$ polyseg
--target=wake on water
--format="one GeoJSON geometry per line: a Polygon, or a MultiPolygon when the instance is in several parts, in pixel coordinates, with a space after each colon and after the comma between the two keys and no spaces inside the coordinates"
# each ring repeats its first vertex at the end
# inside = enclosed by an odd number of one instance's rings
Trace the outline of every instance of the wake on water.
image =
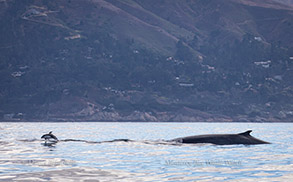
{"type": "Polygon", "coordinates": [[[42,144],[46,146],[50,146],[54,145],[58,143],[67,142],[81,142],[91,144],[101,144],[106,143],[123,142],[132,142],[145,144],[158,145],[179,145],[177,146],[184,145],[181,143],[172,141],[158,140],[144,140],[138,141],[140,140],[122,139],[118,139],[102,141],[94,141],[79,139],[64,139],[56,141],[49,140],[45,141],[40,139],[23,139],[17,141],[26,142],[43,142],[42,144]]]}

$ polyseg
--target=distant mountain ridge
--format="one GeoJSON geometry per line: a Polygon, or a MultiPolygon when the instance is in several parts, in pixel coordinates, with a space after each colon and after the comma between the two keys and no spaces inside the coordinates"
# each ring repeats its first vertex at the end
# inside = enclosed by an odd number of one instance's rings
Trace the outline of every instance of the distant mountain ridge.
{"type": "Polygon", "coordinates": [[[87,120],[100,121],[253,121],[293,121],[293,89],[292,78],[293,44],[293,7],[273,0],[199,0],[195,1],[181,0],[170,1],[166,0],[69,0],[49,1],[27,0],[1,0],[0,5],[0,32],[2,36],[0,42],[0,119],[5,120],[70,120],[83,121],[87,120]]]}

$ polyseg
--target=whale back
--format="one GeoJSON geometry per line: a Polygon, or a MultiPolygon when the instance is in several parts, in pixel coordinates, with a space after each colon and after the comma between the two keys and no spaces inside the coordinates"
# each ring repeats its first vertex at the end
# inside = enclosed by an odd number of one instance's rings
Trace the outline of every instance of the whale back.
{"type": "Polygon", "coordinates": [[[247,145],[264,144],[268,144],[268,142],[263,141],[256,138],[250,135],[250,134],[252,131],[253,130],[249,130],[242,133],[234,134],[218,134],[198,135],[186,137],[178,138],[171,140],[180,143],[209,143],[219,145],[227,145],[242,144],[247,145]]]}

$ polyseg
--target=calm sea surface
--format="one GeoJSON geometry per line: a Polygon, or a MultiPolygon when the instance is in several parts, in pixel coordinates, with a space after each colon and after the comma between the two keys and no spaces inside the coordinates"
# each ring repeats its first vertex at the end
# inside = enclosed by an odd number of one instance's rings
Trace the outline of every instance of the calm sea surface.
{"type": "Polygon", "coordinates": [[[74,123],[70,122],[54,123],[22,123],[0,123],[0,181],[67,181],[153,181],[293,181],[293,128],[291,123],[275,123],[271,124],[265,123],[130,123],[108,122],[96,122],[74,123]],[[239,133],[250,129],[254,131],[250,135],[272,143],[267,145],[254,145],[250,146],[240,145],[233,145],[219,146],[208,144],[195,144],[173,145],[163,141],[179,137],[202,134],[227,133],[239,133]],[[61,141],[54,145],[45,145],[40,137],[49,131],[53,132],[61,141]],[[131,139],[131,142],[107,142],[115,139],[131,139]],[[71,141],[63,141],[67,139],[75,139],[71,141]]]}

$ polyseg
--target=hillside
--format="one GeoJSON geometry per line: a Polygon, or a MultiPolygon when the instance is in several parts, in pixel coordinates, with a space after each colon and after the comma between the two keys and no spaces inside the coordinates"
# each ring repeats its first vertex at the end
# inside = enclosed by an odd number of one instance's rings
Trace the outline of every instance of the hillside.
{"type": "Polygon", "coordinates": [[[34,0],[1,0],[0,5],[0,83],[0,118],[4,120],[95,121],[215,121],[291,122],[293,118],[293,86],[292,82],[293,42],[293,7],[271,0],[264,1],[258,0],[170,0],[46,0],[42,1],[34,0]]]}
{"type": "Polygon", "coordinates": [[[275,1],[289,5],[293,5],[293,0],[275,0],[275,1]]]}

